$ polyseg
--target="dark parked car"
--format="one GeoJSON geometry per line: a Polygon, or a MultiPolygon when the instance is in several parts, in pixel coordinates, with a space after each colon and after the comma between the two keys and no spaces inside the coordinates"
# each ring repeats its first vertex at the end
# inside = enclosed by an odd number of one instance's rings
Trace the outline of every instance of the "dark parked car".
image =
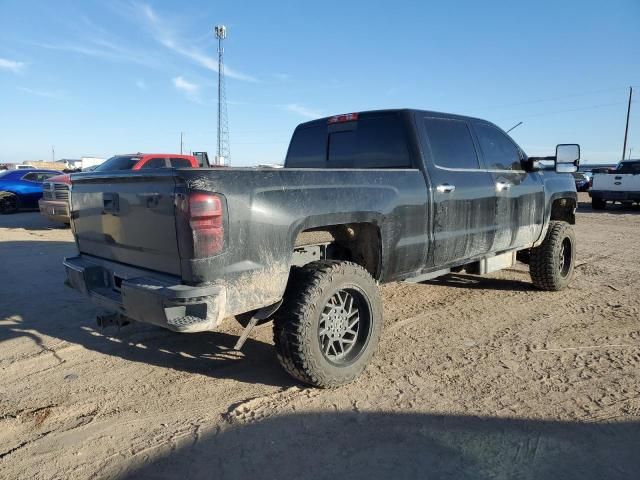
{"type": "Polygon", "coordinates": [[[16,212],[21,209],[38,209],[38,202],[43,194],[43,182],[51,177],[62,174],[61,172],[52,170],[28,169],[18,169],[14,170],[8,170],[0,172],[0,213],[11,213],[16,212]]]}
{"type": "Polygon", "coordinates": [[[72,225],[79,253],[64,262],[69,284],[115,315],[98,319],[101,324],[134,320],[151,323],[179,332],[215,331],[225,317],[236,316],[246,327],[237,344],[238,349],[255,324],[274,318],[274,342],[281,364],[294,377],[312,385],[329,387],[355,380],[372,357],[384,326],[378,283],[406,280],[417,283],[463,269],[468,273],[483,274],[512,266],[517,257],[528,263],[533,284],[542,290],[561,290],[571,281],[575,259],[575,238],[572,227],[578,197],[572,175],[579,161],[579,145],[557,145],[553,171],[539,171],[541,158],[528,158],[513,140],[498,127],[486,120],[419,110],[388,110],[339,115],[306,123],[296,127],[283,169],[255,168],[143,170],[131,173],[97,172],[75,175],[72,199],[72,225]]]}
{"type": "Polygon", "coordinates": [[[589,190],[590,186],[590,176],[582,172],[573,172],[577,192],[585,192],[589,190]]]}

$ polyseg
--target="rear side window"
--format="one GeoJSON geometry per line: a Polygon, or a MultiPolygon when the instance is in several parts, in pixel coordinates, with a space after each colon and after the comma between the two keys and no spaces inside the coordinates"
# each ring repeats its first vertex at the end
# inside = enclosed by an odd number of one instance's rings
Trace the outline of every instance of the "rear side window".
{"type": "Polygon", "coordinates": [[[477,123],[476,128],[479,142],[487,168],[501,170],[523,170],[521,163],[520,154],[518,149],[512,141],[502,132],[496,128],[490,125],[477,123]]]}
{"type": "Polygon", "coordinates": [[[187,168],[191,167],[191,163],[188,159],[182,158],[170,158],[170,164],[172,168],[187,168]]]}
{"type": "Polygon", "coordinates": [[[148,160],[139,168],[146,169],[160,168],[164,168],[166,167],[166,163],[165,158],[152,158],[148,160]]]}
{"type": "Polygon", "coordinates": [[[411,162],[404,127],[399,117],[395,114],[361,118],[352,122],[332,124],[317,124],[296,130],[287,155],[286,166],[296,168],[411,168],[411,162]]]}
{"type": "Polygon", "coordinates": [[[471,134],[466,122],[452,119],[430,118],[425,118],[424,122],[435,163],[438,167],[464,169],[478,169],[479,165],[477,155],[471,134]]]}

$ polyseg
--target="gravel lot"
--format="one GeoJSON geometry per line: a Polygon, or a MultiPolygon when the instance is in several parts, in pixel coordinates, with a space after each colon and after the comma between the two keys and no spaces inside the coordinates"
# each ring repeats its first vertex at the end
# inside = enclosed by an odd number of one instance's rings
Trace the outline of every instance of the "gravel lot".
{"type": "Polygon", "coordinates": [[[63,285],[62,257],[75,251],[71,231],[52,225],[33,212],[0,217],[0,478],[280,478],[290,474],[306,478],[599,478],[640,478],[640,210],[613,209],[593,213],[583,193],[576,228],[579,245],[576,276],[569,290],[551,293],[532,290],[525,265],[485,277],[458,274],[421,284],[390,284],[382,287],[385,307],[385,330],[376,358],[357,382],[334,390],[309,389],[294,382],[279,367],[272,348],[270,324],[256,329],[240,354],[231,350],[240,329],[230,320],[222,333],[181,335],[143,324],[101,331],[95,324],[96,311],[86,299],[63,285]]]}

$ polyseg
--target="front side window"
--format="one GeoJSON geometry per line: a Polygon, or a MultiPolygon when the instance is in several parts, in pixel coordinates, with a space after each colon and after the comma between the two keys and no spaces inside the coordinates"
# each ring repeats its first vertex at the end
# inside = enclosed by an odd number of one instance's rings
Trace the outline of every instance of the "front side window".
{"type": "Polygon", "coordinates": [[[521,163],[521,158],[519,150],[513,142],[502,132],[498,129],[490,125],[484,124],[476,124],[476,129],[481,150],[482,150],[487,168],[497,170],[523,170],[521,163]]]}
{"type": "Polygon", "coordinates": [[[471,134],[466,122],[460,120],[436,118],[425,118],[424,123],[434,159],[434,163],[440,167],[458,169],[479,169],[479,164],[475,148],[471,134]]]}

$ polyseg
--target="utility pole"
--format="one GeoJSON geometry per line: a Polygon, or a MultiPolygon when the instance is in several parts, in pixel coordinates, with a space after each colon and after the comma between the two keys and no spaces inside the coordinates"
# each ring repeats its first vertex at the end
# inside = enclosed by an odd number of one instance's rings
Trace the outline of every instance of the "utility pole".
{"type": "Polygon", "coordinates": [[[227,109],[225,85],[224,63],[223,58],[224,51],[223,42],[227,35],[227,31],[225,25],[217,25],[214,29],[215,35],[218,40],[218,120],[217,143],[217,152],[215,160],[215,165],[223,165],[228,164],[230,154],[227,109]]]}
{"type": "Polygon", "coordinates": [[[632,95],[633,91],[632,87],[629,87],[629,96],[627,113],[624,140],[622,154],[622,160],[626,159],[625,158],[626,149],[628,134],[629,121],[630,117],[630,112],[632,99],[632,95]]]}
{"type": "Polygon", "coordinates": [[[183,152],[183,132],[180,132],[180,153],[182,156],[183,152]]]}
{"type": "Polygon", "coordinates": [[[52,144],[51,149],[52,163],[55,162],[55,148],[52,144]]]}

